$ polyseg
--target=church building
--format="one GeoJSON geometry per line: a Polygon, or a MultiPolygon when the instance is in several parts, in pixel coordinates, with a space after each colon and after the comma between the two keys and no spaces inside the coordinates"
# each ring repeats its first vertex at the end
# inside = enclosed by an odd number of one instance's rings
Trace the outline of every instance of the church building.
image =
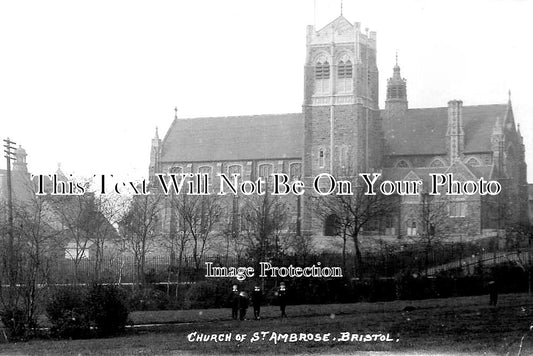
{"type": "MultiPolygon", "coordinates": [[[[436,108],[408,108],[407,80],[402,77],[397,59],[387,85],[385,108],[379,109],[379,78],[376,60],[377,33],[362,29],[359,22],[351,23],[342,15],[321,29],[308,25],[304,81],[304,101],[301,113],[184,119],[176,116],[162,140],[157,133],[152,141],[149,172],[151,180],[155,173],[208,173],[215,178],[217,173],[238,174],[244,179],[257,179],[278,171],[307,182],[323,172],[338,176],[363,172],[380,172],[384,178],[392,180],[429,180],[429,173],[453,173],[458,180],[498,180],[502,185],[502,194],[495,199],[476,195],[455,197],[447,206],[446,234],[474,239],[498,234],[508,219],[503,216],[502,209],[517,222],[527,222],[527,187],[525,150],[519,126],[515,124],[510,95],[499,104],[468,106],[456,98],[436,108]]],[[[400,240],[420,233],[420,219],[413,207],[421,202],[419,198],[404,197],[398,213],[364,232],[393,240],[400,240]]],[[[294,219],[300,221],[298,234],[311,235],[315,241],[327,240],[331,233],[326,220],[322,221],[305,209],[306,201],[304,197],[294,210],[294,219]]]]}

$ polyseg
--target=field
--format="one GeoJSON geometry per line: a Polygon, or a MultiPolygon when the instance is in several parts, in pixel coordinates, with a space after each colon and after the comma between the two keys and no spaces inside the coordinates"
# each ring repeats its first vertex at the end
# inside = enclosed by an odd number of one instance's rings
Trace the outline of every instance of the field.
{"type": "MultiPolygon", "coordinates": [[[[39,355],[133,355],[212,354],[369,354],[416,355],[518,355],[523,336],[521,355],[533,355],[533,332],[529,329],[533,322],[533,298],[523,294],[500,295],[498,307],[489,307],[488,296],[378,303],[287,306],[288,319],[279,319],[279,309],[273,306],[262,308],[262,320],[230,321],[230,309],[175,311],[137,312],[130,314],[135,327],[130,327],[123,336],[105,339],[59,341],[51,340],[37,340],[13,344],[0,344],[0,355],[24,354],[39,355]],[[231,339],[228,341],[188,341],[193,333],[231,339]],[[345,337],[355,335],[353,340],[343,341],[345,337]],[[240,335],[246,335],[245,340],[240,340],[240,335]]],[[[249,308],[247,317],[254,313],[249,308]]]]}

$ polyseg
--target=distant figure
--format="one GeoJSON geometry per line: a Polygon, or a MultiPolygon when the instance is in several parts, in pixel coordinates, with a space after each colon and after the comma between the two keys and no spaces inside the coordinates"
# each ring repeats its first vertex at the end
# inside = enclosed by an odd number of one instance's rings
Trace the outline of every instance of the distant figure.
{"type": "Polygon", "coordinates": [[[254,319],[259,320],[260,318],[260,309],[262,298],[262,291],[261,291],[259,286],[255,286],[253,291],[252,294],[252,302],[254,310],[254,319]]]}
{"type": "Polygon", "coordinates": [[[489,305],[493,305],[496,306],[498,297],[498,294],[497,285],[495,281],[490,281],[488,284],[489,295],[490,297],[489,305]]]}
{"type": "Polygon", "coordinates": [[[232,291],[229,298],[231,307],[232,309],[232,317],[235,321],[238,317],[239,303],[239,294],[238,290],[237,285],[233,285],[232,290],[232,291]]]}
{"type": "Polygon", "coordinates": [[[280,286],[278,293],[278,301],[280,306],[281,314],[281,318],[286,317],[287,317],[285,310],[287,301],[287,293],[286,289],[285,284],[281,283],[280,286]]]}
{"type": "Polygon", "coordinates": [[[241,291],[238,298],[239,302],[240,318],[240,320],[244,320],[248,306],[249,302],[248,297],[244,291],[241,291]]]}

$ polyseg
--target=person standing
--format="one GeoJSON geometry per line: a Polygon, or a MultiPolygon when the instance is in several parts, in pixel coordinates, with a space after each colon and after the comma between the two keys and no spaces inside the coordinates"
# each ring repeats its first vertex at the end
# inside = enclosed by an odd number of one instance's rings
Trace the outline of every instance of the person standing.
{"type": "Polygon", "coordinates": [[[254,312],[254,319],[259,320],[260,318],[260,309],[262,298],[262,292],[259,286],[255,286],[253,291],[252,294],[252,301],[254,312]]]}
{"type": "Polygon", "coordinates": [[[278,300],[280,307],[281,314],[281,318],[286,317],[287,317],[285,310],[287,302],[287,293],[286,288],[284,283],[281,283],[280,286],[278,293],[278,300]]]}
{"type": "Polygon", "coordinates": [[[239,303],[239,292],[236,284],[232,286],[232,291],[229,298],[231,307],[232,309],[232,318],[236,321],[238,317],[239,303]]]}
{"type": "Polygon", "coordinates": [[[498,297],[498,294],[497,285],[495,281],[490,281],[488,284],[489,295],[490,299],[489,301],[489,305],[493,305],[496,306],[498,297]]]}
{"type": "Polygon", "coordinates": [[[239,299],[240,321],[245,320],[246,313],[248,306],[249,302],[248,297],[244,291],[239,292],[239,296],[238,301],[239,299]]]}

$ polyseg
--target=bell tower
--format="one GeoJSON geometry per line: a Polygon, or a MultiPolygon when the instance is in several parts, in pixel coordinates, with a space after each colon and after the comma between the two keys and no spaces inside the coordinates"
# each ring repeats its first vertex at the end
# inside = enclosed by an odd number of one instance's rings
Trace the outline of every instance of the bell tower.
{"type": "MultiPolygon", "coordinates": [[[[382,135],[380,113],[378,103],[378,71],[376,63],[376,33],[367,29],[363,33],[359,22],[351,23],[342,15],[318,31],[313,25],[307,28],[306,58],[304,78],[304,101],[303,105],[304,123],[304,146],[303,169],[307,187],[319,173],[329,173],[338,178],[355,176],[361,172],[371,172],[381,166],[382,135]]],[[[311,220],[304,217],[304,230],[311,228],[305,224],[311,220]]]]}
{"type": "Polygon", "coordinates": [[[387,80],[387,95],[385,105],[385,110],[387,115],[392,116],[400,116],[405,115],[408,108],[407,93],[406,79],[401,77],[400,70],[398,63],[398,56],[396,53],[396,63],[393,69],[393,76],[387,80]]]}

